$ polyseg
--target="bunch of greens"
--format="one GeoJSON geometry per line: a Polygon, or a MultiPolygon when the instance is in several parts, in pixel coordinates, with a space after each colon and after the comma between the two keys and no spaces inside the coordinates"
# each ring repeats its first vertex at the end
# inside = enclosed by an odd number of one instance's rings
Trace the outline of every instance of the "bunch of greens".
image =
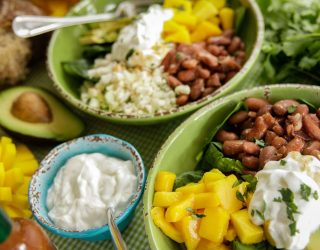
{"type": "Polygon", "coordinates": [[[257,0],[265,17],[265,40],[262,49],[264,56],[264,72],[266,77],[272,82],[299,82],[316,84],[320,82],[320,71],[316,69],[320,66],[320,0],[257,0]]]}

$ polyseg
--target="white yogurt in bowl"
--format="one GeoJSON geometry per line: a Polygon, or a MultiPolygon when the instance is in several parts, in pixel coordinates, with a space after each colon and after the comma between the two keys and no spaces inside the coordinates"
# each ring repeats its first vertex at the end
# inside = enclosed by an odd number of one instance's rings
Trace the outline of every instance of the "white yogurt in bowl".
{"type": "Polygon", "coordinates": [[[67,230],[80,231],[98,227],[105,225],[107,221],[107,216],[106,211],[108,207],[113,207],[115,212],[115,216],[120,215],[128,205],[137,187],[137,179],[132,161],[126,161],[99,153],[92,153],[90,154],[80,154],[70,158],[58,172],[51,187],[48,191],[47,200],[48,215],[55,225],[67,230]]]}

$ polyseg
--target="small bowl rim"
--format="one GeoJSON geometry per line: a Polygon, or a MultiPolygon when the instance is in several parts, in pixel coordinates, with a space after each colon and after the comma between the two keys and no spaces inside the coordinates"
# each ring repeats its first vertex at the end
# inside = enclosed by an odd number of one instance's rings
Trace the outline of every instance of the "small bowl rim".
{"type": "MultiPolygon", "coordinates": [[[[49,76],[53,82],[53,85],[60,95],[73,106],[86,113],[99,118],[116,122],[122,122],[138,124],[147,123],[154,123],[162,121],[164,119],[168,119],[180,116],[196,110],[224,95],[228,94],[235,87],[234,84],[244,79],[256,61],[258,60],[262,45],[264,36],[264,20],[260,8],[254,0],[247,0],[249,8],[251,8],[256,19],[257,27],[257,35],[250,55],[241,69],[234,77],[211,94],[196,101],[192,102],[180,107],[175,107],[165,111],[157,112],[154,114],[143,114],[141,115],[120,113],[91,107],[72,95],[64,88],[56,77],[56,71],[52,61],[53,49],[55,43],[61,31],[60,30],[56,30],[51,37],[47,51],[47,63],[46,61],[49,76]],[[227,91],[224,94],[223,91],[227,91]]],[[[90,4],[89,0],[84,0],[75,6],[70,12],[71,13],[85,7],[85,6],[90,4]]]]}
{"type": "MultiPolygon", "coordinates": [[[[141,182],[137,179],[137,188],[133,194],[133,196],[130,201],[126,208],[115,218],[115,223],[119,225],[124,222],[132,214],[133,214],[141,199],[145,189],[146,180],[147,176],[147,172],[142,158],[140,154],[136,148],[130,143],[126,141],[111,135],[99,133],[100,134],[93,134],[87,135],[70,140],[62,143],[53,148],[49,152],[41,161],[38,168],[32,176],[29,184],[28,193],[28,197],[30,208],[35,219],[39,223],[45,228],[51,232],[60,236],[68,238],[92,238],[98,235],[103,234],[107,234],[111,231],[107,223],[102,226],[80,231],[69,230],[56,226],[52,222],[48,223],[44,223],[38,216],[38,213],[41,215],[41,212],[36,212],[34,206],[32,202],[32,193],[31,189],[36,178],[47,173],[40,172],[49,159],[55,158],[56,152],[60,153],[66,146],[70,145],[77,143],[81,141],[86,141],[90,143],[95,143],[95,140],[87,140],[89,139],[97,137],[104,139],[110,139],[121,147],[121,148],[126,147],[130,150],[130,154],[136,155],[135,159],[139,167],[135,169],[138,170],[137,176],[142,175],[141,182]]],[[[63,165],[60,165],[57,169],[55,176],[58,172],[63,165]]],[[[44,191],[48,192],[48,189],[44,191]]]]}
{"type": "MultiPolygon", "coordinates": [[[[150,215],[150,210],[152,206],[152,200],[148,199],[149,194],[152,188],[149,184],[151,179],[155,178],[155,171],[158,171],[161,162],[164,157],[164,153],[167,149],[176,139],[185,128],[193,121],[195,121],[201,117],[206,113],[213,108],[217,107],[226,103],[233,100],[234,96],[242,95],[248,91],[248,89],[244,89],[222,98],[220,98],[203,107],[194,113],[181,123],[167,138],[160,148],[151,165],[150,166],[149,172],[146,183],[145,190],[143,197],[143,204],[144,224],[147,237],[149,245],[152,250],[158,249],[153,236],[154,232],[151,228],[152,219],[150,215]]],[[[250,89],[250,92],[260,91],[258,90],[264,91],[264,95],[268,97],[272,89],[285,89],[289,88],[294,89],[302,89],[317,90],[320,94],[320,86],[314,85],[305,85],[298,83],[279,83],[277,84],[258,86],[250,89]]]]}

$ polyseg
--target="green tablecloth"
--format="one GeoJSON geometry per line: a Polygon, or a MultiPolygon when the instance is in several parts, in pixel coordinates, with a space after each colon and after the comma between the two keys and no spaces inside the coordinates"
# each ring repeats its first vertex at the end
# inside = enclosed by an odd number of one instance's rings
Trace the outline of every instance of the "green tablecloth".
{"type": "MultiPolygon", "coordinates": [[[[146,167],[150,167],[156,154],[169,135],[185,118],[181,118],[164,124],[149,126],[127,126],[114,124],[81,114],[80,114],[88,126],[85,134],[102,133],[110,134],[127,141],[135,146],[142,156],[146,167]]],[[[143,216],[143,205],[141,201],[137,208],[133,221],[125,231],[123,235],[129,249],[136,250],[144,250],[149,248],[147,237],[144,229],[143,216]]],[[[89,242],[72,239],[65,239],[50,233],[51,238],[59,250],[83,250],[114,249],[111,241],[89,242]]],[[[32,70],[27,80],[27,84],[46,88],[53,91],[52,82],[48,76],[44,62],[33,66],[32,70]]],[[[250,73],[249,76],[245,78],[239,88],[248,88],[262,83],[258,80],[261,73],[261,65],[257,63],[250,73]]],[[[56,145],[30,145],[39,160],[41,160],[49,151],[49,150],[56,145]]]]}

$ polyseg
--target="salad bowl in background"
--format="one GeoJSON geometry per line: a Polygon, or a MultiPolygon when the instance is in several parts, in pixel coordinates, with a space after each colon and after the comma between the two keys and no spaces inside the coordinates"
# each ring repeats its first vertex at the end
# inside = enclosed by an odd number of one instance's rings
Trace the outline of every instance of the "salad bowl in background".
{"type": "MultiPolygon", "coordinates": [[[[178,174],[188,171],[194,170],[198,162],[196,159],[203,149],[213,138],[213,131],[218,125],[222,123],[227,116],[235,107],[240,102],[249,97],[254,97],[267,98],[271,103],[283,99],[302,99],[320,108],[320,87],[295,84],[283,84],[281,85],[274,85],[254,88],[249,90],[244,90],[220,99],[206,106],[191,116],[174,131],[161,148],[157,156],[149,173],[143,200],[144,202],[145,225],[150,245],[152,250],[160,250],[164,249],[169,250],[181,249],[179,245],[162,233],[162,232],[153,222],[150,213],[152,207],[154,191],[154,187],[156,176],[159,171],[169,171],[178,174]]],[[[320,234],[319,230],[313,237],[306,250],[317,250],[320,243],[320,234]]]]}
{"type": "MultiPolygon", "coordinates": [[[[82,46],[79,42],[79,37],[85,30],[85,26],[75,26],[66,28],[56,31],[53,35],[48,48],[48,65],[49,73],[52,78],[54,85],[63,98],[75,107],[89,114],[109,121],[118,123],[142,125],[163,122],[191,112],[203,106],[216,99],[232,92],[236,89],[243,88],[240,84],[257,60],[261,49],[264,31],[264,25],[262,16],[258,6],[254,0],[232,0],[232,7],[237,7],[240,3],[247,8],[239,29],[239,35],[246,45],[246,50],[247,58],[246,62],[239,72],[229,81],[211,94],[203,98],[180,107],[152,115],[128,115],[120,113],[116,113],[105,110],[93,108],[81,101],[80,96],[80,87],[82,83],[73,78],[65,73],[62,67],[61,63],[67,61],[72,61],[81,58],[82,50],[82,46]]],[[[119,3],[119,1],[110,0],[108,1],[98,0],[94,2],[88,0],[84,0],[77,5],[70,13],[70,15],[83,15],[94,10],[101,12],[106,4],[115,3],[119,3]]]]}

